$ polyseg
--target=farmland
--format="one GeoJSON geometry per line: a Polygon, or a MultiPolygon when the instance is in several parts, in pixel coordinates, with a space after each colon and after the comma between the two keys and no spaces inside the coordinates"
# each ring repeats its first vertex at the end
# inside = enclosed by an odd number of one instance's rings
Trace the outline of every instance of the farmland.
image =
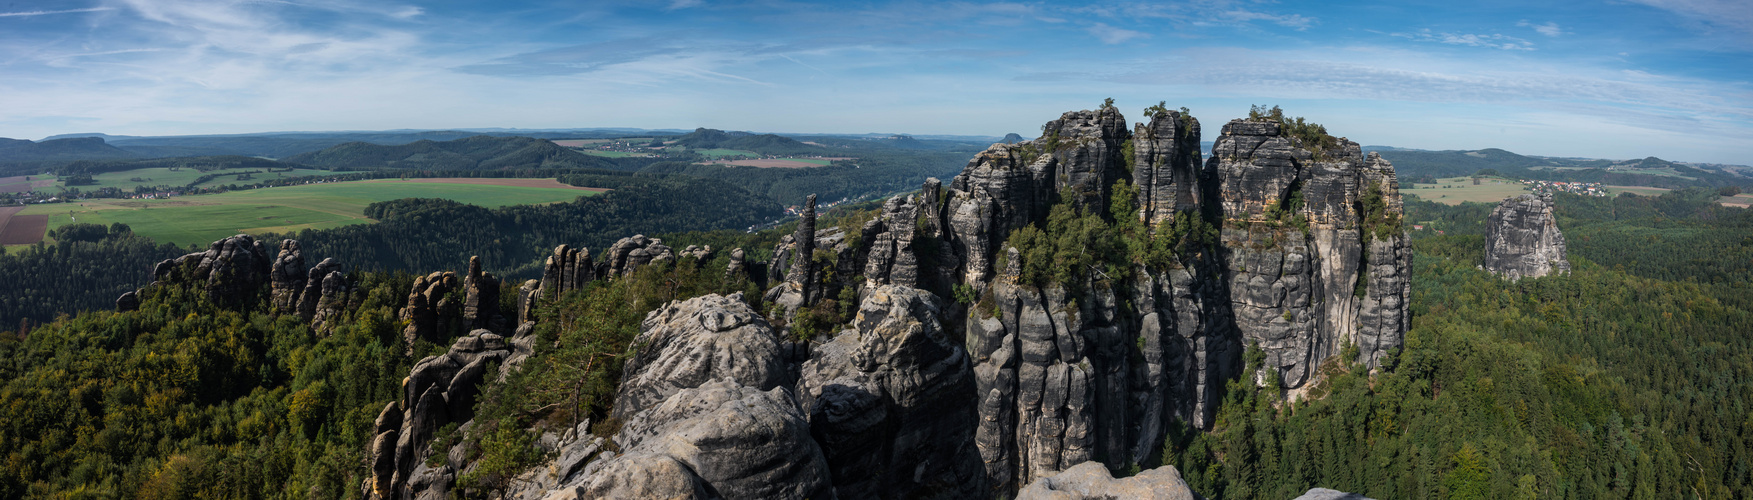
{"type": "Polygon", "coordinates": [[[35,205],[24,209],[19,215],[46,215],[50,229],[74,222],[108,224],[119,222],[130,226],[135,233],[178,245],[201,244],[238,233],[266,233],[328,228],[374,222],[361,214],[369,203],[412,197],[443,198],[487,207],[561,202],[598,194],[603,190],[568,186],[549,179],[459,179],[378,180],[316,184],[250,190],[158,200],[97,199],[74,203],[35,205]]]}
{"type": "MultiPolygon", "coordinates": [[[[292,177],[333,175],[341,172],[299,169],[289,172],[267,172],[254,169],[201,171],[189,168],[144,168],[96,174],[91,177],[97,183],[75,186],[85,191],[106,187],[111,187],[128,190],[140,185],[182,187],[190,184],[209,174],[218,174],[214,178],[195,187],[205,187],[238,183],[249,184],[268,180],[292,177]],[[238,177],[244,172],[253,172],[248,174],[252,178],[239,181],[238,177]]],[[[63,182],[57,182],[55,186],[63,188],[69,187],[63,182]]]]}
{"type": "Polygon", "coordinates": [[[1438,178],[1435,184],[1411,184],[1411,188],[1403,188],[1401,194],[1417,196],[1426,200],[1449,205],[1457,205],[1463,202],[1497,203],[1506,198],[1528,192],[1526,187],[1518,181],[1494,177],[1480,178],[1480,185],[1474,185],[1471,177],[1438,178]]]}

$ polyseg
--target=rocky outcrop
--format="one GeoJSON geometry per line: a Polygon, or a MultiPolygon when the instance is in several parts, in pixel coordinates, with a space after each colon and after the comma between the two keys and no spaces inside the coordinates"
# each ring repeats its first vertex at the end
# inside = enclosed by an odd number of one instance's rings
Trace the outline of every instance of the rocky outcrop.
{"type": "Polygon", "coordinates": [[[655,406],[636,413],[614,438],[625,453],[601,459],[586,485],[571,494],[581,498],[664,498],[801,499],[834,497],[829,468],[811,435],[809,426],[787,389],[757,390],[724,378],[674,393],[655,406]]]}
{"type": "Polygon", "coordinates": [[[1243,344],[1258,344],[1266,354],[1266,365],[1276,370],[1285,387],[1294,390],[1310,382],[1317,366],[1349,344],[1360,347],[1360,360],[1372,365],[1389,350],[1398,346],[1406,326],[1406,300],[1409,294],[1409,250],[1398,222],[1400,201],[1392,167],[1373,152],[1366,158],[1357,144],[1341,138],[1325,149],[1305,144],[1274,121],[1235,120],[1226,125],[1205,170],[1216,173],[1222,212],[1227,222],[1222,232],[1232,309],[1243,344]]]}
{"type": "Polygon", "coordinates": [[[301,318],[307,321],[314,321],[323,303],[325,282],[332,276],[340,277],[340,264],[332,258],[326,258],[307,271],[305,279],[301,280],[306,286],[293,298],[297,304],[297,311],[301,318]]]}
{"type": "Polygon", "coordinates": [[[1486,270],[1513,280],[1540,277],[1555,273],[1569,273],[1570,267],[1566,255],[1565,239],[1557,226],[1550,195],[1538,196],[1529,193],[1503,200],[1491,213],[1486,224],[1484,264],[1486,270]]]}
{"type": "Polygon", "coordinates": [[[624,420],[647,408],[658,404],[680,390],[699,386],[710,380],[723,379],[760,390],[770,390],[789,381],[779,339],[765,319],[746,304],[739,293],[730,296],[708,295],[671,303],[649,314],[633,344],[640,347],[624,366],[622,384],[616,396],[613,417],[624,420]]]}
{"type": "Polygon", "coordinates": [[[783,280],[765,293],[765,300],[783,308],[785,317],[790,318],[798,308],[812,303],[819,297],[813,256],[816,246],[816,195],[808,195],[797,229],[794,234],[782,239],[780,247],[775,250],[773,260],[769,266],[770,276],[783,280]],[[784,272],[782,276],[774,274],[784,272]]]}
{"type": "Polygon", "coordinates": [[[496,332],[505,333],[507,329],[507,322],[500,310],[499,304],[500,282],[496,276],[482,271],[479,256],[471,256],[467,273],[463,281],[465,296],[462,312],[462,321],[465,327],[471,329],[485,329],[496,332]]]}
{"type": "Polygon", "coordinates": [[[277,255],[270,268],[270,301],[272,310],[278,313],[296,313],[298,306],[298,298],[305,287],[306,275],[302,253],[299,243],[295,240],[288,239],[282,241],[277,255]]]}
{"type": "MultiPolygon", "coordinates": [[[[584,423],[557,440],[549,466],[528,473],[515,497],[870,498],[1196,498],[1171,466],[1116,480],[1108,473],[1153,460],[1171,426],[1210,427],[1225,383],[1242,374],[1244,350],[1258,345],[1267,361],[1256,383],[1275,378],[1289,397],[1297,397],[1321,375],[1314,369],[1355,345],[1358,362],[1373,366],[1399,346],[1408,323],[1410,250],[1398,226],[1401,209],[1393,166],[1349,141],[1274,121],[1238,120],[1226,124],[1211,159],[1201,158],[1199,121],[1160,105],[1147,123],[1130,126],[1115,108],[1070,112],[1047,124],[1039,139],[992,145],[946,185],[929,179],[918,193],[891,198],[862,226],[818,227],[813,196],[806,200],[797,231],[782,238],[769,262],[750,262],[742,249],[732,250],[725,276],[773,282],[762,298],[770,319],[736,296],[711,295],[672,302],[648,315],[626,361],[611,418],[625,424],[610,442],[584,436],[584,423]],[[1130,231],[1117,246],[1054,241],[1059,250],[1125,248],[1129,253],[1076,272],[1023,273],[1025,259],[1042,259],[1041,244],[1005,241],[1023,227],[1046,228],[1057,203],[1066,203],[1082,225],[1104,223],[1130,231]],[[831,306],[855,306],[857,315],[836,334],[797,341],[783,328],[801,308],[831,312],[831,306]],[[1109,210],[1124,188],[1137,209],[1109,210]],[[1150,242],[1149,256],[1123,243],[1150,242]]],[[[710,259],[710,248],[689,247],[677,254],[658,240],[637,236],[616,242],[592,265],[586,252],[557,248],[542,277],[518,289],[520,333],[533,330],[533,310],[562,291],[583,288],[590,278],[624,276],[637,266],[683,257],[710,259]]],[[[418,280],[405,311],[411,330],[436,316],[451,280],[437,274],[418,280]]],[[[407,485],[439,484],[467,464],[405,470],[398,460],[393,473],[407,485]]],[[[510,346],[507,366],[534,352],[532,338],[510,346]]],[[[402,404],[450,400],[411,389],[402,404]]],[[[410,411],[401,428],[419,430],[410,411]]]]}
{"type": "Polygon", "coordinates": [[[504,360],[513,350],[505,338],[486,330],[475,330],[468,335],[458,338],[444,355],[427,357],[416,363],[403,383],[401,399],[387,405],[375,422],[369,460],[371,475],[365,482],[363,494],[369,498],[443,498],[462,470],[461,460],[448,460],[436,466],[427,466],[433,433],[447,424],[469,422],[473,417],[474,404],[487,375],[486,365],[504,360]]]}
{"type": "Polygon", "coordinates": [[[448,295],[460,285],[453,272],[433,272],[433,273],[415,278],[406,302],[399,316],[407,325],[402,332],[409,354],[413,354],[413,346],[418,341],[440,342],[449,337],[460,325],[461,304],[448,295]]]}
{"type": "Polygon", "coordinates": [[[1098,462],[1084,462],[1055,475],[1035,481],[1017,493],[1016,500],[1097,500],[1120,499],[1159,500],[1195,500],[1201,498],[1190,489],[1174,466],[1166,466],[1141,472],[1134,476],[1118,479],[1111,476],[1107,468],[1098,462]]]}
{"type": "Polygon", "coordinates": [[[118,312],[125,312],[137,310],[140,306],[141,302],[136,291],[125,292],[116,300],[115,309],[118,312]]]}
{"type": "Polygon", "coordinates": [[[1292,500],[1373,500],[1360,494],[1343,492],[1325,488],[1314,488],[1292,500]]]}
{"type": "Polygon", "coordinates": [[[605,258],[608,262],[608,276],[624,276],[632,273],[637,267],[649,264],[658,264],[666,262],[674,262],[677,258],[675,253],[659,239],[649,238],[643,235],[636,235],[619,240],[607,250],[605,258]]]}
{"type": "Polygon", "coordinates": [[[852,326],[815,350],[814,357],[803,365],[798,391],[809,416],[810,430],[826,456],[836,492],[841,499],[880,498],[973,498],[985,493],[985,472],[975,445],[976,408],[968,404],[975,394],[968,356],[942,324],[939,299],[928,292],[904,286],[886,285],[869,289],[852,326]]]}
{"type": "Polygon", "coordinates": [[[160,262],[153,271],[154,283],[169,284],[200,284],[215,303],[229,307],[243,307],[255,302],[263,285],[270,282],[271,262],[263,245],[252,236],[245,233],[215,241],[206,251],[193,253],[160,262]]]}

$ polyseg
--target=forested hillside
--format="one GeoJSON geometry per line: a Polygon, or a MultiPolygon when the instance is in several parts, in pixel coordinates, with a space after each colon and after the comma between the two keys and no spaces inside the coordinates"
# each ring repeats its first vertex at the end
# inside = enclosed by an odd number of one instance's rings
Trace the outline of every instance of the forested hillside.
{"type": "MultiPolygon", "coordinates": [[[[781,208],[772,200],[717,181],[688,177],[640,176],[614,172],[580,173],[551,172],[572,185],[612,188],[606,193],[569,202],[535,206],[525,205],[490,209],[438,199],[407,199],[373,204],[366,213],[380,223],[266,237],[272,243],[283,237],[297,237],[316,258],[335,257],[349,270],[400,270],[421,273],[465,265],[471,255],[480,255],[487,270],[506,277],[527,278],[539,273],[544,252],[561,243],[601,248],[630,235],[718,229],[740,229],[779,217],[781,208]]],[[[156,244],[149,239],[120,233],[94,242],[63,242],[0,253],[0,282],[9,283],[0,301],[0,329],[15,330],[23,319],[40,324],[60,314],[112,308],[117,295],[149,281],[152,263],[194,250],[156,244]]]]}
{"type": "Polygon", "coordinates": [[[547,140],[524,137],[496,137],[483,135],[447,141],[423,140],[401,145],[389,146],[363,142],[353,142],[287,157],[285,161],[329,168],[383,168],[449,170],[491,170],[509,168],[615,168],[615,163],[602,158],[583,154],[558,146],[547,140]]]}
{"type": "Polygon", "coordinates": [[[1388,148],[1380,148],[1378,152],[1393,163],[1402,178],[1412,180],[1428,177],[1437,178],[1472,175],[1488,169],[1514,178],[1571,182],[1597,182],[1610,185],[1626,185],[1668,188],[1744,186],[1753,185],[1753,179],[1718,169],[1709,170],[1653,158],[1617,163],[1607,160],[1530,157],[1495,148],[1472,151],[1434,151],[1388,148]]]}
{"type": "Polygon", "coordinates": [[[969,151],[886,151],[874,149],[865,149],[849,153],[835,153],[857,155],[857,160],[839,161],[830,166],[809,168],[765,168],[667,162],[653,163],[639,171],[648,174],[678,174],[719,180],[768,197],[786,205],[793,204],[813,193],[824,201],[877,196],[916,188],[927,177],[937,177],[946,182],[966,165],[969,151]]]}
{"type": "MultiPolygon", "coordinates": [[[[1289,498],[1318,485],[1380,498],[1753,498],[1753,336],[1753,299],[1746,270],[1753,239],[1753,215],[1680,195],[1594,199],[1560,194],[1560,225],[1569,236],[1573,274],[1509,282],[1478,269],[1483,246],[1481,233],[1465,224],[1452,225],[1444,237],[1426,233],[1415,239],[1413,325],[1403,350],[1378,373],[1348,363],[1324,366],[1329,377],[1308,402],[1279,403],[1272,376],[1264,387],[1234,381],[1211,433],[1184,432],[1164,445],[1165,463],[1179,466],[1197,492],[1216,498],[1289,498]]],[[[1408,202],[1412,220],[1473,220],[1480,207],[1408,202]]],[[[1250,373],[1239,380],[1252,380],[1260,360],[1250,351],[1250,373]]]]}

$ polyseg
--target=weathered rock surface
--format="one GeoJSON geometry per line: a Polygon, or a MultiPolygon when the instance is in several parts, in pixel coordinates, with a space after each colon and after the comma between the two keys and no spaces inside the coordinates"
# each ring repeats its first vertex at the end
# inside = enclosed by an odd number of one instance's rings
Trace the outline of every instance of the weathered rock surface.
{"type": "Polygon", "coordinates": [[[782,387],[764,391],[741,385],[729,379],[720,379],[674,393],[660,403],[635,414],[614,438],[625,453],[606,460],[577,495],[586,498],[672,498],[787,499],[834,498],[829,469],[818,445],[811,439],[809,426],[789,392],[782,387]]]}
{"type": "Polygon", "coordinates": [[[366,480],[363,493],[369,498],[442,498],[454,482],[457,469],[450,464],[427,468],[425,462],[434,432],[448,423],[463,423],[472,420],[474,404],[487,374],[485,370],[487,364],[504,360],[513,350],[504,337],[483,329],[458,338],[444,355],[426,357],[418,362],[404,381],[402,398],[384,409],[375,422],[373,442],[368,459],[373,475],[366,480]]]}
{"type": "Polygon", "coordinates": [[[639,266],[675,261],[677,257],[671,248],[663,244],[661,239],[649,238],[643,235],[635,235],[618,241],[608,249],[605,257],[608,261],[608,276],[622,276],[630,274],[639,266]]]}
{"type": "Polygon", "coordinates": [[[125,292],[116,300],[115,309],[118,312],[125,312],[137,310],[141,304],[141,302],[136,291],[125,292]]]}
{"type": "Polygon", "coordinates": [[[1112,477],[1107,468],[1098,462],[1089,461],[1079,464],[1055,475],[1037,480],[1018,492],[1016,500],[1098,500],[1121,499],[1156,500],[1194,500],[1201,497],[1193,493],[1176,468],[1168,466],[1147,470],[1131,477],[1117,479],[1112,477]]]}
{"type": "Polygon", "coordinates": [[[780,246],[775,252],[768,273],[784,273],[779,283],[765,293],[765,300],[784,308],[786,318],[793,316],[798,308],[813,303],[818,297],[817,282],[814,278],[816,271],[812,257],[816,246],[815,220],[816,216],[816,195],[808,195],[796,232],[787,239],[782,239],[780,246]]]}
{"type": "Polygon", "coordinates": [[[1325,488],[1314,488],[1293,500],[1373,500],[1357,493],[1348,493],[1325,488]]]}
{"type": "Polygon", "coordinates": [[[836,492],[841,499],[878,498],[972,498],[985,494],[985,474],[973,439],[977,416],[972,402],[975,391],[969,358],[942,325],[939,298],[923,290],[886,284],[869,290],[850,329],[815,350],[814,358],[804,364],[798,390],[809,417],[810,430],[826,455],[836,492]]]}
{"type": "Polygon", "coordinates": [[[244,306],[258,296],[262,285],[270,282],[271,262],[263,245],[252,236],[245,233],[215,241],[206,251],[193,253],[160,262],[154,269],[154,281],[161,283],[201,284],[215,303],[231,307],[244,306]]]}
{"type": "Polygon", "coordinates": [[[416,340],[438,341],[450,337],[450,333],[460,326],[460,305],[447,296],[460,285],[453,272],[433,272],[414,279],[405,307],[401,310],[400,319],[408,323],[403,333],[410,356],[416,340]]]}
{"type": "Polygon", "coordinates": [[[1546,276],[1555,273],[1569,273],[1570,267],[1566,255],[1565,239],[1556,224],[1550,196],[1526,194],[1505,199],[1491,213],[1486,224],[1484,269],[1513,280],[1546,276]]]}
{"type": "Polygon", "coordinates": [[[728,379],[744,386],[765,390],[777,387],[789,380],[779,339],[765,319],[746,304],[739,293],[730,296],[708,295],[671,303],[649,314],[634,342],[639,348],[624,366],[622,384],[617,394],[612,417],[624,420],[684,389],[697,387],[713,379],[728,379]]]}
{"type": "Polygon", "coordinates": [[[288,239],[281,242],[279,253],[271,264],[270,277],[271,289],[270,293],[272,310],[279,313],[292,313],[297,311],[298,299],[306,284],[306,275],[302,253],[299,243],[295,240],[288,239]]]}
{"type": "MultiPolygon", "coordinates": [[[[733,249],[725,276],[772,282],[761,301],[788,324],[800,308],[827,307],[826,299],[855,302],[857,316],[836,335],[793,340],[738,297],[711,295],[672,302],[645,318],[610,416],[625,424],[612,441],[623,453],[577,429],[541,441],[557,458],[524,476],[512,497],[830,498],[1197,498],[1170,466],[1117,480],[1107,472],[1151,460],[1172,425],[1211,426],[1223,384],[1241,374],[1245,347],[1257,344],[1292,398],[1319,377],[1316,368],[1354,344],[1359,362],[1372,366],[1399,347],[1408,323],[1410,249],[1397,223],[1401,209],[1394,167],[1348,140],[1291,135],[1278,122],[1237,120],[1225,125],[1210,159],[1199,155],[1200,123],[1188,115],[1153,106],[1150,122],[1129,127],[1116,109],[1066,113],[1045,126],[1042,138],[990,146],[947,185],[929,179],[916,194],[894,197],[863,226],[817,227],[814,196],[808,198],[796,233],[784,236],[768,262],[752,262],[733,249]],[[1091,270],[1068,282],[1025,282],[1021,254],[1004,240],[1019,227],[1043,227],[1061,197],[1102,218],[1135,216],[1160,237],[1185,235],[1168,254],[1091,270]],[[1137,188],[1135,212],[1108,210],[1114,186],[1124,180],[1137,188]]],[[[534,353],[532,311],[561,292],[677,257],[710,258],[710,248],[688,247],[677,254],[658,240],[636,236],[619,241],[592,263],[587,252],[561,246],[549,260],[543,277],[518,288],[518,337],[502,344],[507,368],[534,353]]],[[[432,380],[485,377],[464,365],[426,359],[409,378],[397,426],[380,426],[373,450],[389,447],[398,458],[442,423],[465,417],[472,392],[432,380]]],[[[443,317],[476,326],[485,297],[446,303],[458,278],[437,273],[418,279],[403,313],[411,332],[444,332],[443,317]]],[[[440,485],[469,466],[458,459],[431,469],[376,454],[372,469],[392,471],[379,488],[409,493],[409,485],[440,485]]]]}

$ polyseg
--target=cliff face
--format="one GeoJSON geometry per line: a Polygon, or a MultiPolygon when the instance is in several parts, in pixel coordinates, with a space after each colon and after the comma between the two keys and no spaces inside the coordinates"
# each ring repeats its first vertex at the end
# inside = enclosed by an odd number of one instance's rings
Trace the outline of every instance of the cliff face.
{"type": "MultiPolygon", "coordinates": [[[[1199,121],[1165,110],[1130,128],[1117,109],[1069,112],[1045,125],[1041,139],[990,146],[946,185],[930,179],[917,194],[892,198],[861,228],[817,227],[812,198],[796,233],[783,238],[765,267],[744,261],[736,248],[728,270],[775,284],[765,294],[768,319],[734,295],[677,300],[647,317],[612,414],[628,424],[612,439],[625,453],[596,455],[603,439],[564,437],[553,461],[510,497],[533,498],[615,495],[883,498],[1061,497],[1065,491],[1125,491],[1165,498],[1191,497],[1172,468],[1118,481],[1097,472],[1147,462],[1173,424],[1209,428],[1224,382],[1241,373],[1246,346],[1257,345],[1290,398],[1317,380],[1320,365],[1356,346],[1356,361],[1373,366],[1399,346],[1408,323],[1410,249],[1399,227],[1400,201],[1392,165],[1347,140],[1318,137],[1327,147],[1316,148],[1275,122],[1236,120],[1224,126],[1212,158],[1201,158],[1199,121]],[[1023,227],[1048,228],[1050,215],[1069,207],[1110,227],[1139,227],[1128,242],[1074,242],[1089,248],[1126,249],[1138,240],[1169,250],[1129,257],[1046,281],[1024,269],[1042,263],[1007,239],[1023,227]],[[800,342],[788,331],[798,310],[856,292],[857,316],[839,332],[800,342]],[[698,451],[726,442],[755,443],[726,458],[698,451]],[[1136,209],[1113,210],[1120,188],[1127,190],[1136,209]]],[[[639,237],[610,249],[593,268],[587,253],[558,248],[543,279],[526,282],[519,292],[521,325],[502,349],[528,344],[534,305],[594,279],[617,279],[632,267],[672,260],[668,247],[639,237]]],[[[404,459],[422,455],[423,401],[463,388],[454,375],[440,392],[409,390],[377,451],[377,497],[413,496],[446,490],[445,474],[469,466],[457,462],[430,474],[404,459]],[[410,440],[413,453],[403,454],[396,439],[410,440]]],[[[431,301],[417,284],[406,311],[431,301]]],[[[447,286],[455,278],[429,277],[424,286],[447,286]]],[[[450,422],[469,416],[453,409],[450,422]]]]}
{"type": "Polygon", "coordinates": [[[1525,194],[1504,200],[1492,212],[1486,225],[1484,266],[1486,270],[1513,280],[1529,277],[1539,277],[1554,273],[1569,273],[1570,266],[1565,256],[1565,241],[1553,215],[1551,198],[1525,194]]]}

